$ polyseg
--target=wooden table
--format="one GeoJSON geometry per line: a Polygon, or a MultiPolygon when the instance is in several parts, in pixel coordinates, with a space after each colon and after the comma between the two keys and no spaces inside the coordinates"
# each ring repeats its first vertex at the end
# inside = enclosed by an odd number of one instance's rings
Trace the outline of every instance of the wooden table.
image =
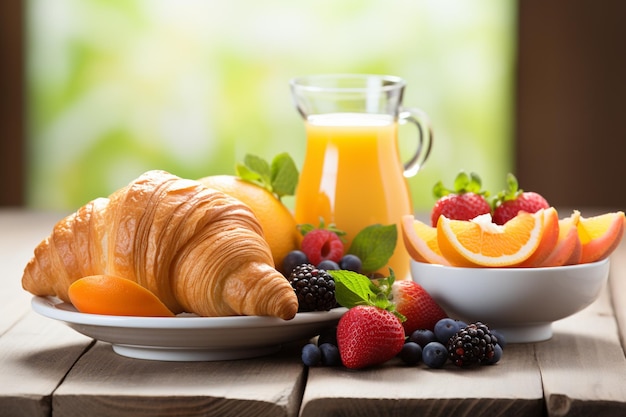
{"type": "Polygon", "coordinates": [[[22,290],[20,281],[23,268],[37,243],[46,236],[61,215],[0,209],[0,416],[119,416],[375,416],[626,416],[626,361],[623,347],[626,341],[626,242],[613,254],[609,283],[596,303],[574,316],[554,323],[554,337],[544,343],[508,345],[502,360],[494,366],[462,371],[451,366],[441,370],[403,366],[396,360],[369,370],[352,371],[342,368],[306,368],[301,364],[299,354],[303,341],[286,346],[278,353],[264,358],[219,362],[164,362],[130,359],[115,354],[109,345],[81,335],[63,324],[34,313],[30,306],[30,295],[22,290]]]}

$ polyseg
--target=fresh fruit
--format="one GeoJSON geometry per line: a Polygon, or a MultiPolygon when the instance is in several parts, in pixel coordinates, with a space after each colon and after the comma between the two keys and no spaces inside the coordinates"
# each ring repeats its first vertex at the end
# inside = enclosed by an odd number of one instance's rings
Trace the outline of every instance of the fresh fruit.
{"type": "Polygon", "coordinates": [[[335,344],[328,343],[324,343],[319,345],[319,349],[321,353],[321,359],[322,365],[327,366],[338,366],[342,364],[341,359],[338,348],[335,344]]]}
{"type": "Polygon", "coordinates": [[[546,209],[539,209],[543,211],[543,230],[541,239],[537,247],[527,259],[518,265],[520,267],[537,267],[542,265],[546,258],[552,254],[559,238],[560,225],[557,211],[553,206],[546,209]]]}
{"type": "Polygon", "coordinates": [[[360,273],[362,269],[362,263],[361,259],[357,256],[353,254],[345,254],[341,259],[339,263],[340,269],[352,271],[360,273]]]}
{"type": "Polygon", "coordinates": [[[287,278],[291,273],[296,266],[310,263],[305,253],[300,250],[293,250],[288,253],[283,260],[281,271],[287,278]]]}
{"type": "Polygon", "coordinates": [[[501,358],[503,353],[503,347],[498,343],[494,345],[494,352],[493,356],[492,356],[486,360],[486,365],[491,365],[495,364],[500,361],[501,358]]]}
{"type": "Polygon", "coordinates": [[[434,327],[434,333],[437,340],[441,343],[445,345],[449,340],[453,336],[462,328],[460,322],[451,318],[443,318],[436,323],[434,327]]]}
{"type": "Polygon", "coordinates": [[[302,349],[301,356],[302,362],[307,366],[311,367],[320,365],[322,362],[322,354],[320,348],[316,344],[312,343],[307,343],[309,344],[304,345],[302,349]]]}
{"type": "Polygon", "coordinates": [[[334,232],[326,229],[315,229],[306,233],[303,238],[301,244],[301,249],[307,256],[311,264],[317,265],[324,260],[330,260],[338,263],[344,255],[344,246],[338,235],[334,232]]]}
{"type": "Polygon", "coordinates": [[[438,369],[444,366],[448,359],[448,351],[446,347],[441,343],[436,341],[428,343],[423,349],[422,354],[422,359],[425,365],[431,368],[438,369]]]}
{"type": "Polygon", "coordinates": [[[422,347],[418,344],[412,341],[408,341],[403,345],[402,349],[399,354],[400,359],[407,365],[411,366],[417,364],[421,361],[422,357],[422,347]]]}
{"type": "Polygon", "coordinates": [[[428,329],[432,330],[437,322],[443,318],[448,317],[446,313],[423,287],[414,281],[406,280],[394,281],[391,287],[391,299],[396,305],[396,310],[407,319],[401,323],[405,330],[405,335],[410,336],[416,329],[428,329]]]}
{"type": "Polygon", "coordinates": [[[319,269],[310,264],[302,264],[293,269],[288,279],[297,296],[299,305],[298,312],[317,311],[327,311],[337,306],[335,295],[335,283],[333,278],[325,270],[319,269]]]}
{"type": "Polygon", "coordinates": [[[499,225],[503,225],[508,221],[516,216],[520,211],[524,211],[528,213],[534,213],[541,209],[546,209],[551,206],[544,197],[535,192],[526,192],[519,188],[517,178],[510,172],[507,176],[507,189],[499,192],[493,202],[494,207],[493,214],[493,222],[499,225]]]}
{"type": "Polygon", "coordinates": [[[494,347],[498,342],[496,337],[492,335],[487,326],[480,322],[476,322],[468,325],[452,336],[448,342],[447,347],[451,361],[458,367],[466,367],[485,363],[493,359],[495,354],[494,347]]]}
{"type": "Polygon", "coordinates": [[[419,262],[430,263],[434,263],[444,265],[451,265],[442,254],[438,244],[436,227],[432,227],[415,218],[413,215],[405,215],[402,219],[401,226],[403,241],[409,255],[415,260],[419,262]]]}
{"type": "Polygon", "coordinates": [[[175,316],[158,297],[147,289],[128,279],[110,275],[93,275],[79,279],[70,285],[68,293],[71,302],[77,310],[83,313],[94,314],[124,316],[141,316],[170,317],[175,316]]]}
{"type": "Polygon", "coordinates": [[[391,312],[372,305],[359,305],[349,309],[341,318],[338,323],[337,332],[338,347],[342,362],[347,368],[358,369],[383,363],[395,357],[402,349],[405,339],[404,329],[399,319],[391,312]]]}
{"type": "Polygon", "coordinates": [[[299,248],[301,237],[294,218],[291,212],[276,196],[266,189],[258,185],[230,175],[218,175],[201,178],[199,181],[206,186],[223,192],[241,201],[249,207],[255,215],[262,226],[264,237],[270,248],[275,265],[280,268],[286,255],[291,251],[299,248]]]}
{"type": "Polygon", "coordinates": [[[624,234],[626,220],[624,212],[618,211],[587,218],[580,217],[577,227],[578,234],[582,245],[582,253],[580,263],[587,263],[601,260],[609,256],[616,248],[619,244],[624,234]]]}
{"type": "Polygon", "coordinates": [[[493,267],[516,266],[528,259],[539,246],[541,241],[544,229],[544,214],[542,210],[533,214],[522,212],[504,225],[493,224],[489,215],[479,216],[471,221],[449,220],[444,215],[440,217],[437,228],[438,243],[442,253],[452,265],[472,267],[478,266],[493,267]]]}
{"type": "Polygon", "coordinates": [[[451,190],[444,187],[441,181],[435,184],[432,192],[437,200],[431,212],[431,223],[432,227],[436,226],[441,215],[445,216],[450,219],[459,220],[470,220],[482,214],[491,213],[491,207],[486,198],[489,194],[481,189],[482,184],[480,179],[477,174],[472,173],[468,175],[464,172],[460,172],[455,179],[454,184],[454,188],[451,190]]]}
{"type": "Polygon", "coordinates": [[[423,348],[427,344],[434,341],[438,341],[433,331],[428,329],[417,329],[410,335],[408,340],[414,342],[418,344],[423,348]]]}
{"type": "Polygon", "coordinates": [[[579,238],[577,226],[580,218],[580,212],[575,210],[570,216],[559,220],[559,233],[557,242],[554,248],[547,258],[539,266],[548,267],[579,264],[582,254],[582,245],[579,238]]]}
{"type": "Polygon", "coordinates": [[[338,263],[334,261],[328,259],[324,260],[323,260],[317,265],[318,269],[329,270],[339,270],[340,268],[338,263]]]}

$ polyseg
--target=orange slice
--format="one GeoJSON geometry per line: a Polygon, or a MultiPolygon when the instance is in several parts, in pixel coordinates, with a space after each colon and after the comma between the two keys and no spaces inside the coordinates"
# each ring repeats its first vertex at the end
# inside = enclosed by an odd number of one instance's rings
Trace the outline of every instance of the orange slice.
{"type": "Polygon", "coordinates": [[[123,316],[145,316],[170,317],[174,315],[156,295],[133,281],[112,275],[94,275],[78,279],[69,287],[68,292],[70,300],[76,309],[82,313],[123,316]]]}
{"type": "Polygon", "coordinates": [[[579,238],[577,227],[580,217],[580,212],[575,210],[570,217],[564,218],[559,220],[559,234],[557,244],[549,255],[540,265],[546,267],[579,264],[582,254],[582,245],[579,238]]]}
{"type": "Polygon", "coordinates": [[[536,267],[542,265],[546,258],[551,255],[559,239],[560,225],[557,210],[553,207],[549,207],[543,211],[544,215],[543,222],[543,230],[541,239],[538,246],[532,254],[524,261],[517,266],[521,267],[536,267]]]}
{"type": "Polygon", "coordinates": [[[515,217],[503,225],[497,225],[491,221],[491,215],[481,215],[470,221],[450,220],[444,216],[440,217],[437,226],[437,232],[439,248],[447,260],[453,265],[470,267],[474,266],[495,267],[518,266],[529,258],[539,246],[542,240],[544,221],[544,209],[532,214],[521,212],[515,217]]]}
{"type": "Polygon", "coordinates": [[[440,251],[437,239],[437,229],[417,219],[412,215],[405,215],[402,219],[402,234],[404,245],[412,259],[419,262],[426,263],[432,263],[446,265],[450,265],[440,251]]]}
{"type": "Polygon", "coordinates": [[[582,245],[582,255],[579,263],[587,263],[601,260],[609,256],[616,248],[619,244],[623,236],[626,220],[624,212],[619,211],[588,218],[580,217],[577,227],[578,234],[582,245]]]}

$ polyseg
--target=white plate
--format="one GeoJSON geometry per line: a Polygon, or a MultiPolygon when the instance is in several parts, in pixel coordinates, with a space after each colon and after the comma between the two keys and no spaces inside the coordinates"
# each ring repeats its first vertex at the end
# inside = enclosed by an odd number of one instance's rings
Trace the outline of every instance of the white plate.
{"type": "Polygon", "coordinates": [[[38,313],[46,317],[62,321],[78,332],[98,340],[110,343],[116,353],[128,357],[152,360],[177,361],[210,361],[240,359],[261,356],[277,352],[283,343],[306,339],[319,334],[321,330],[336,324],[346,310],[345,308],[337,308],[327,312],[314,312],[298,313],[294,319],[286,321],[278,318],[257,316],[212,317],[201,317],[187,315],[167,318],[115,316],[79,313],[72,305],[51,297],[33,297],[32,307],[38,313]]]}

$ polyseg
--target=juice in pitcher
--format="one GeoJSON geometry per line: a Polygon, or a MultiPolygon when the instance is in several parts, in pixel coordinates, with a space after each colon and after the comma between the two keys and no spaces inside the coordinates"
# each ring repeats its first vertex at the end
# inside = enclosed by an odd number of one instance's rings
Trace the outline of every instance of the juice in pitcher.
{"type": "MultiPolygon", "coordinates": [[[[306,154],[296,195],[295,216],[298,223],[318,224],[322,217],[326,225],[332,223],[347,233],[346,250],[356,234],[366,227],[375,224],[397,224],[398,238],[395,251],[387,266],[392,268],[398,279],[409,277],[410,258],[404,247],[401,236],[400,222],[403,215],[412,213],[412,205],[399,156],[397,141],[397,122],[392,116],[385,114],[347,113],[329,113],[309,116],[305,122],[307,139],[306,154]]],[[[378,272],[388,275],[386,267],[378,272]]]]}

